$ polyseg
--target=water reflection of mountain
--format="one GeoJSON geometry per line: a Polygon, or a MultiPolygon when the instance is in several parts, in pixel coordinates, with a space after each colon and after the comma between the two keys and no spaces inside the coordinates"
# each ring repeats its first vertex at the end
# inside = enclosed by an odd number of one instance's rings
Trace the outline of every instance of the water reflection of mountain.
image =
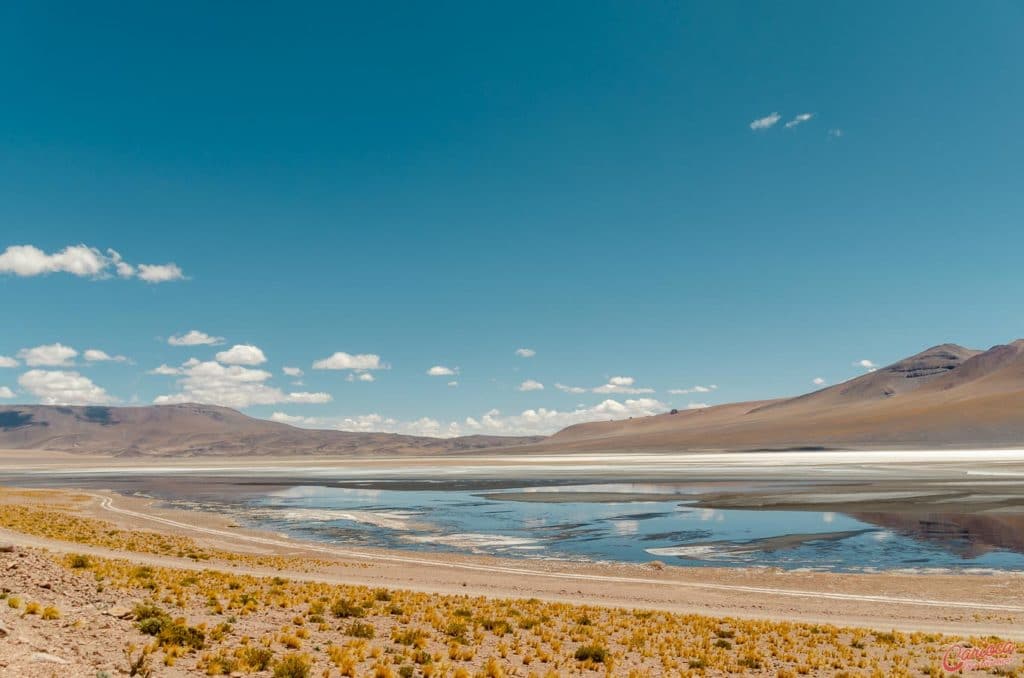
{"type": "Polygon", "coordinates": [[[1024,554],[1024,514],[966,514],[932,513],[858,512],[848,514],[855,519],[884,527],[917,540],[938,546],[964,559],[972,559],[993,551],[1010,551],[1024,554]]]}

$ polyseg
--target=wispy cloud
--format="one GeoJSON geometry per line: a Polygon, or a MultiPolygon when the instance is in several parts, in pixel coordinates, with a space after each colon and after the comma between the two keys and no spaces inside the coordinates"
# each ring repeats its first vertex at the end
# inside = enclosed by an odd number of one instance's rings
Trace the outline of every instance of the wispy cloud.
{"type": "MultiPolygon", "coordinates": [[[[594,406],[562,411],[542,408],[524,410],[518,414],[505,415],[495,408],[479,416],[446,422],[429,417],[403,421],[376,413],[355,416],[333,417],[311,417],[292,415],[285,412],[274,412],[271,416],[272,420],[299,426],[354,431],[377,431],[443,437],[477,434],[508,435],[546,435],[571,425],[593,421],[649,416],[668,410],[665,404],[650,398],[620,400],[608,399],[594,406]]],[[[701,407],[703,403],[692,403],[693,408],[701,407]]]]}
{"type": "Polygon", "coordinates": [[[319,370],[352,370],[359,371],[389,369],[389,365],[382,362],[380,356],[376,354],[351,354],[344,352],[337,352],[328,357],[314,362],[312,368],[319,370]]]}
{"type": "Polygon", "coordinates": [[[537,352],[533,349],[527,348],[519,348],[514,352],[517,356],[525,358],[531,358],[535,356],[537,352]]]}
{"type": "Polygon", "coordinates": [[[679,395],[699,393],[708,393],[717,389],[718,388],[717,384],[711,384],[707,386],[697,385],[690,388],[674,389],[669,389],[668,393],[675,395],[679,395]]]}
{"type": "Polygon", "coordinates": [[[225,342],[224,337],[212,336],[200,331],[193,329],[183,335],[168,337],[167,344],[175,346],[219,345],[225,342]]]}
{"type": "Polygon", "coordinates": [[[165,375],[178,375],[182,377],[178,382],[180,392],[158,396],[153,402],[157,404],[166,404],[196,402],[238,408],[283,403],[317,404],[330,402],[333,398],[327,393],[292,392],[287,393],[267,383],[272,376],[269,371],[236,365],[224,365],[215,361],[200,361],[194,358],[187,361],[177,369],[162,365],[150,373],[165,375]]]}
{"type": "Polygon", "coordinates": [[[799,125],[812,119],[814,115],[811,113],[802,113],[797,115],[792,119],[785,123],[786,129],[793,128],[799,125]]]}
{"type": "Polygon", "coordinates": [[[88,362],[121,362],[119,363],[129,362],[129,360],[126,356],[120,355],[111,355],[99,349],[86,349],[83,354],[84,359],[88,362]]]}
{"type": "Polygon", "coordinates": [[[429,376],[452,376],[458,374],[458,368],[452,368],[441,365],[434,365],[425,372],[429,376]]]}
{"type": "Polygon", "coordinates": [[[125,262],[120,253],[110,248],[104,252],[94,247],[79,243],[50,254],[32,245],[10,245],[0,255],[0,273],[24,277],[32,277],[57,273],[69,274],[77,277],[98,279],[116,276],[122,278],[137,278],[150,283],[159,283],[185,279],[183,271],[175,263],[133,265],[125,262]]]}
{"type": "Polygon", "coordinates": [[[541,382],[531,379],[527,379],[518,386],[517,390],[525,392],[543,390],[545,386],[541,382]]]}
{"type": "Polygon", "coordinates": [[[613,376],[604,385],[591,389],[593,393],[604,394],[618,393],[623,394],[640,394],[653,393],[653,389],[635,387],[635,378],[627,376],[613,376]]]}
{"type": "Polygon", "coordinates": [[[871,360],[867,359],[863,359],[854,363],[854,365],[862,368],[870,372],[877,370],[879,366],[871,360]]]}
{"type": "Polygon", "coordinates": [[[781,118],[780,113],[774,112],[766,116],[753,120],[749,125],[750,129],[755,131],[760,130],[769,129],[779,122],[781,118]]]}
{"type": "Polygon", "coordinates": [[[821,386],[826,384],[827,383],[825,379],[821,377],[817,377],[812,380],[812,383],[816,386],[821,386]]]}

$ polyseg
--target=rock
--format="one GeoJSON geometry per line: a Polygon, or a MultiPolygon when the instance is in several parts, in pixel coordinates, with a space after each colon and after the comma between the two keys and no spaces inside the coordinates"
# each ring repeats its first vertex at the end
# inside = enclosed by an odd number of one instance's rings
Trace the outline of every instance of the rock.
{"type": "Polygon", "coordinates": [[[0,620],[0,638],[7,637],[10,633],[10,631],[4,623],[0,620]]]}
{"type": "Polygon", "coordinates": [[[0,543],[0,552],[9,553],[15,550],[14,544],[0,543]]]}
{"type": "Polygon", "coordinates": [[[119,619],[126,619],[133,616],[133,608],[122,604],[117,604],[112,607],[103,613],[107,615],[119,619]]]}
{"type": "Polygon", "coordinates": [[[29,660],[31,662],[39,662],[59,664],[68,664],[68,661],[58,656],[42,652],[37,652],[30,655],[29,660]]]}

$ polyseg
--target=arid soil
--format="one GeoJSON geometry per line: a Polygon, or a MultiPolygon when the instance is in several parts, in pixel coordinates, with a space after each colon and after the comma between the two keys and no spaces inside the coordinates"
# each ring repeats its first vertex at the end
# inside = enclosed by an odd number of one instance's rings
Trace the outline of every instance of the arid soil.
{"type": "Polygon", "coordinates": [[[1024,579],[1017,575],[831,575],[760,570],[701,570],[648,566],[541,564],[466,557],[411,557],[401,553],[331,551],[314,544],[292,543],[275,535],[238,530],[214,515],[157,511],[140,500],[5,489],[0,494],[1,541],[17,544],[15,552],[0,554],[5,602],[0,600],[0,619],[7,633],[0,643],[0,664],[8,676],[126,675],[131,660],[151,666],[156,676],[194,675],[211,672],[268,675],[287,658],[310,665],[313,675],[536,675],[637,675],[694,674],[837,675],[918,675],[939,669],[943,648],[959,636],[978,646],[990,635],[1019,640],[1024,613],[1024,579]],[[159,609],[158,622],[147,622],[133,606],[146,603],[159,609]],[[177,629],[164,638],[143,633],[145,624],[177,629]],[[262,674],[245,662],[270,657],[262,674]],[[578,649],[600,649],[596,657],[575,658],[578,649]]]}

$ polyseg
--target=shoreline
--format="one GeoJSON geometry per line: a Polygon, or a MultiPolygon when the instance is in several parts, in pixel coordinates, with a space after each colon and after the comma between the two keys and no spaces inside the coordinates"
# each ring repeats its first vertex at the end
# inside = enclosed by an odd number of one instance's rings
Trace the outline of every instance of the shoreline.
{"type": "MultiPolygon", "coordinates": [[[[89,498],[77,508],[82,516],[105,521],[124,529],[185,536],[206,547],[254,555],[283,556],[329,563],[315,572],[284,570],[277,572],[305,580],[404,589],[427,593],[484,595],[490,598],[533,598],[546,601],[585,603],[599,606],[754,619],[852,625],[879,630],[925,631],[961,635],[993,635],[1024,640],[1024,574],[1011,572],[930,574],[889,572],[873,573],[830,573],[754,568],[680,568],[660,564],[602,563],[538,560],[517,560],[461,554],[426,554],[395,550],[336,547],[233,526],[229,520],[216,514],[154,507],[152,501],[89,490],[89,498]]],[[[28,536],[2,529],[0,540],[66,553],[83,552],[156,564],[201,569],[211,565],[28,536]]],[[[70,488],[57,496],[72,496],[70,488]]]]}

